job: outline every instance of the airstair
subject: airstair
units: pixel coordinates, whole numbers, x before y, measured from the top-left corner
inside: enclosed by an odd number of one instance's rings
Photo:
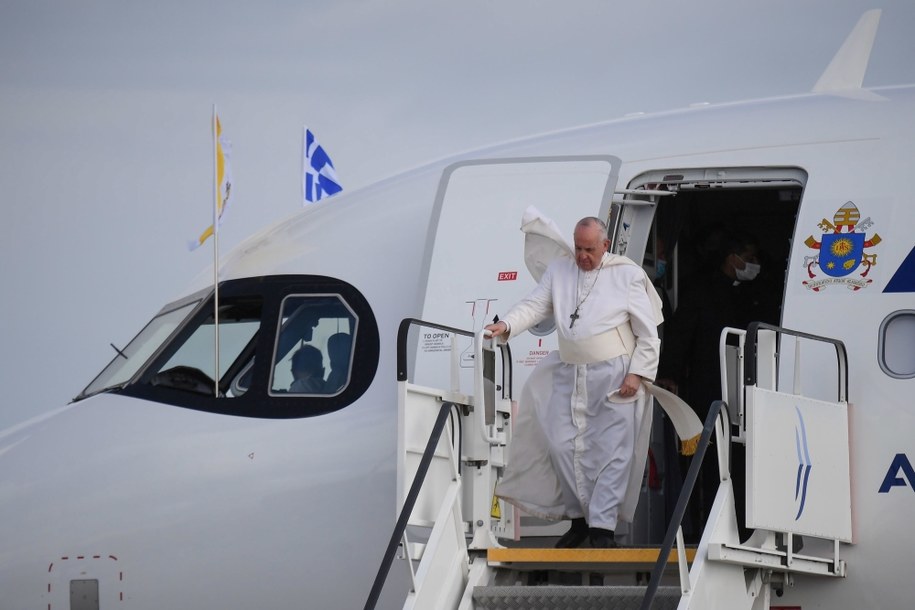
[[[408,318],[401,325],[398,337],[399,424],[398,451],[399,517],[365,608],[374,609],[394,561],[408,565],[412,584],[402,608],[473,610],[563,608],[765,610],[774,595],[813,579],[844,578],[847,564],[840,556],[842,544],[851,542],[846,356],[842,342],[758,323],[744,330],[725,329],[721,335],[722,393],[728,400],[713,402],[662,545],[611,549],[570,549],[534,548],[521,533],[519,511],[494,496],[494,488],[505,467],[512,440],[511,359],[509,348],[477,333]],[[686,548],[680,526],[703,459],[711,446],[720,470],[720,487],[698,546]],[[449,385],[448,389],[412,384],[407,371],[425,352],[408,343],[411,328],[425,329],[449,340]],[[747,513],[740,516],[753,535],[741,542],[730,472],[731,440],[746,445]],[[832,400],[802,396],[801,379],[824,377],[827,369],[836,383]],[[473,394],[462,393],[459,340],[473,342]],[[805,368],[801,366],[801,344],[805,349]]]

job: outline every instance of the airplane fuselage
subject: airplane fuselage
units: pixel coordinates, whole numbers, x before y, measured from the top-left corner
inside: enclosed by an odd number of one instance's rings
[[[586,215],[617,218],[612,249],[641,263],[658,254],[652,226],[660,213],[684,202],[695,225],[718,215],[753,232],[780,253],[777,303],[780,326],[843,340],[849,355],[853,543],[842,547],[849,571],[846,579],[799,578],[777,603],[791,607],[903,607],[909,598],[906,554],[913,541],[908,516],[915,498],[915,446],[911,439],[914,356],[897,342],[915,336],[915,212],[905,182],[915,169],[915,87],[874,90],[870,96],[813,95],[699,108],[609,122],[525,140],[437,162],[353,193],[338,195],[252,237],[221,260],[220,275],[240,314],[259,329],[220,370],[220,397],[167,385],[159,375],[180,352],[170,347],[192,323],[206,326],[208,272],[187,293],[201,296],[117,384],[98,386],[64,409],[0,433],[0,608],[68,608],[77,599],[98,595],[96,608],[225,607],[359,607],[365,600],[396,516],[395,453],[397,433],[395,338],[400,320],[414,316],[461,328],[479,328],[534,287],[524,265],[517,223],[534,194],[516,190],[556,170],[556,192],[535,203],[571,233],[571,221]],[[323,319],[348,320],[355,341],[349,385],[338,394],[293,395],[277,381],[287,353],[276,347],[289,321],[287,303],[335,297],[345,304]],[[515,394],[541,355],[555,346],[555,334],[521,336],[514,342]],[[600,189],[611,178],[619,190],[662,184],[679,192],[657,205],[616,203]],[[833,394],[834,377],[814,371],[804,377],[805,392]],[[383,599],[384,607],[400,607],[406,586],[405,570],[399,570]],[[417,336],[414,357],[437,354],[440,344]],[[593,187],[565,188],[602,172]],[[316,330],[298,340],[324,345]]]

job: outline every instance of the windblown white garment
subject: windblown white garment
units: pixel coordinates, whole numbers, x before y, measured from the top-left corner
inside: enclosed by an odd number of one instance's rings
[[[535,277],[542,273],[538,287],[504,316],[513,337],[552,314],[561,347],[539,363],[523,388],[507,472],[495,492],[532,515],[553,519],[585,517],[590,526],[615,530],[619,519],[630,521],[634,513],[647,451],[636,451],[636,447],[647,447],[651,415],[642,388],[635,399],[622,399],[615,394],[628,372],[653,380],[656,371],[660,344],[656,326],[662,321],[658,296],[643,270],[627,257],[605,254],[599,269],[588,272],[579,271],[570,249],[551,223],[529,208],[522,229],[527,233],[525,259]],[[543,272],[542,258],[559,255]],[[576,308],[579,317],[571,324]]]

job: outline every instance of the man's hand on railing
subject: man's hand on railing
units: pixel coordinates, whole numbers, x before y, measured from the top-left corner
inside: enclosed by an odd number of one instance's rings
[[[504,321],[500,321],[486,326],[485,325],[484,330],[490,331],[493,338],[495,338],[507,333],[508,329],[507,325]]]

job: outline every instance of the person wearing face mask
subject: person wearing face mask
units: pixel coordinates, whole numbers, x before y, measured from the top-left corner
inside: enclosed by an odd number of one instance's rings
[[[667,274],[667,265],[665,244],[663,239],[658,237],[656,245],[656,249],[654,263],[644,266],[645,270],[652,282],[661,300],[663,317],[667,320],[672,314],[672,308],[670,299],[667,288],[668,283]],[[663,322],[658,328],[659,338],[663,339]]]
[[[699,249],[708,255],[704,258],[706,269],[700,272],[696,280],[684,286],[677,309],[666,325],[656,384],[677,394],[689,404],[704,422],[712,402],[721,398],[719,355],[719,337],[724,327],[744,328],[759,315],[756,291],[749,289],[762,270],[757,241],[749,234],[735,229],[712,232]],[[696,541],[714,500],[718,485],[717,462],[712,459],[706,459],[693,493],[684,528],[686,538]],[[685,474],[687,464],[680,466]]]
[[[757,262],[756,254],[755,253],[746,253],[742,256],[739,254],[734,253],[735,261],[730,264],[733,268],[736,280],[741,281],[751,281],[757,278],[762,266]]]

